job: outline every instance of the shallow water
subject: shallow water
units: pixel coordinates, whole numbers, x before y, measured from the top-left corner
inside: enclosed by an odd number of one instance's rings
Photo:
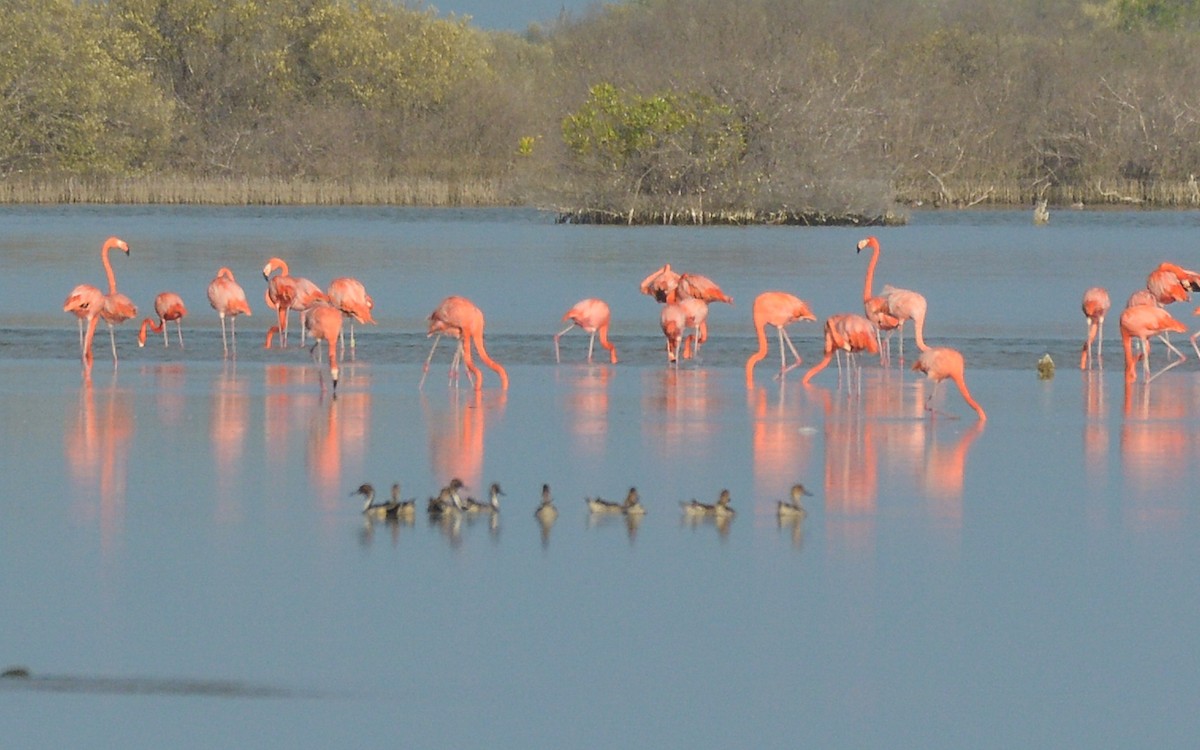
[[[774,346],[747,392],[741,365],[754,347],[748,311],[756,293],[776,287],[806,298],[819,316],[858,309],[866,258],[853,253],[862,229],[564,228],[535,211],[69,208],[0,210],[0,403],[7,488],[0,515],[0,666],[27,665],[32,677],[0,679],[0,745],[7,747],[436,746],[1088,747],[1185,746],[1196,736],[1200,677],[1193,640],[1200,624],[1196,502],[1200,369],[1192,359],[1145,386],[1124,387],[1114,314],[1108,326],[1103,371],[1074,370],[1084,329],[1078,303],[1085,287],[1107,285],[1117,308],[1160,259],[1195,267],[1196,213],[1055,212],[1050,227],[1033,228],[1026,211],[917,214],[909,227],[877,230],[884,249],[875,281],[918,289],[929,299],[928,340],[964,351],[970,388],[990,416],[983,428],[952,387],[941,395],[939,417],[923,412],[931,387],[915,373],[866,362],[859,380],[841,379],[833,365],[804,389],[797,372],[773,382]],[[344,273],[362,278],[375,298],[378,326],[358,330],[357,354],[343,366],[336,400],[321,390],[322,368],[301,348],[263,351],[262,264],[276,254],[319,283]],[[80,378],[76,324],[59,310],[75,283],[103,284],[98,245],[114,232],[130,242],[132,255],[113,258],[121,289],[147,311],[157,291],[177,290],[189,305],[184,351],[154,339],[138,350],[131,325],[118,332],[120,365],[114,370],[102,327],[90,384]],[[714,305],[700,362],[666,368],[654,304],[636,284],[663,261],[716,278],[737,304]],[[443,343],[421,389],[425,316],[449,293],[470,296],[487,314],[489,351],[509,369],[508,392],[486,368],[482,393],[447,383],[451,347]],[[365,524],[352,490],[365,480],[423,500],[455,474],[478,496],[492,480],[505,487],[499,519]],[[563,338],[563,364],[554,365],[552,339],[564,310],[586,295],[609,300],[620,365],[583,364],[588,339],[576,330]],[[256,312],[241,322],[237,362],[222,361],[219,328],[203,292],[218,265],[233,267]],[[585,494],[619,499],[635,485],[649,511],[640,524],[587,516]],[[727,486],[738,514],[729,525],[685,522],[676,502],[694,497],[710,503]],[[814,490],[802,524],[780,524],[774,504],[796,480]],[[543,481],[551,483],[561,515],[547,532],[532,517]],[[789,328],[807,366],[821,355],[818,325]],[[1060,365],[1054,380],[1038,381],[1033,364],[1048,351]]]

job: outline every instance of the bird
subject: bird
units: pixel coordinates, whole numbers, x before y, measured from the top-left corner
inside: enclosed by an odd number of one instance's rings
[[[465,509],[465,504],[459,491],[466,487],[462,480],[456,477],[451,479],[447,485],[442,488],[437,496],[429,499],[427,510],[432,515],[457,512]]]
[[[747,359],[745,367],[747,389],[753,387],[753,368],[767,355],[766,325],[776,326],[778,336],[781,362],[780,378],[789,370],[800,365],[802,359],[786,332],[784,327],[795,321],[815,321],[816,317],[805,302],[792,294],[780,291],[767,291],[758,295],[754,301],[752,316],[758,343],[758,350]],[[785,342],[795,357],[795,363],[789,368],[786,363]]]
[[[557,517],[558,513],[557,509],[554,505],[550,488],[548,484],[543,484],[540,503],[534,514],[537,519],[545,525],[552,524]]]
[[[806,516],[807,512],[802,503],[802,497],[813,495],[805,488],[803,484],[798,483],[793,485],[790,491],[790,499],[786,501],[781,500],[777,502],[777,516],[781,518],[802,518]]]
[[[169,346],[169,339],[165,324],[170,321],[177,322],[177,332],[181,349],[183,345],[180,319],[188,314],[183,301],[178,294],[171,292],[162,292],[156,296],[154,303],[155,312],[158,318],[157,326],[152,318],[145,318],[142,322],[138,336],[139,347],[144,347],[148,328],[156,333],[162,332],[164,336],[164,346]]]
[[[430,324],[427,335],[438,335],[423,368],[426,373],[441,335],[446,334],[459,338],[462,357],[473,382],[475,390],[482,390],[482,374],[479,368],[474,365],[471,352],[472,344],[478,351],[481,360],[499,376],[502,390],[508,390],[509,380],[506,370],[489,356],[484,345],[484,336],[485,320],[482,311],[467,298],[459,296],[451,296],[444,299],[429,317]]]
[[[354,331],[354,323],[369,324],[377,324],[372,315],[374,303],[372,297],[368,295],[362,282],[352,277],[340,277],[332,280],[327,289],[325,295],[329,302],[340,310],[345,316],[350,318],[350,346],[353,351],[356,347],[356,343]],[[344,335],[341,342],[342,351],[344,352]]]
[[[357,494],[366,497],[362,513],[369,518],[384,519],[392,519],[412,515],[415,504],[414,500],[400,501],[400,486],[398,482],[392,485],[392,500],[378,503],[374,502],[375,490],[372,484],[364,483],[350,494],[352,496]]]
[[[252,315],[244,290],[237,282],[232,271],[226,267],[221,267],[207,288],[207,296],[213,309],[217,311],[221,320],[222,335],[225,357],[229,355],[229,345],[226,336],[225,318],[229,316],[233,342],[233,350],[236,355],[236,318],[239,314]]]
[[[1185,302],[1190,300],[1190,292],[1195,291],[1200,291],[1200,273],[1182,268],[1174,263],[1163,262],[1148,275],[1146,287],[1160,304],[1167,305],[1176,302]]]
[[[401,486],[398,482],[392,484],[391,493],[391,499],[388,505],[393,512],[390,514],[398,518],[403,517],[412,517],[415,513],[415,507],[416,503],[415,498],[401,500]]]
[[[627,516],[640,516],[645,514],[645,507],[640,503],[640,497],[635,487],[631,487],[627,494],[625,501],[621,504],[621,512]]]
[[[1142,304],[1127,307],[1121,314],[1119,322],[1125,358],[1125,379],[1127,383],[1136,381],[1136,361],[1141,358],[1143,365],[1143,370],[1148,382],[1151,378],[1149,364],[1150,345],[1148,340],[1152,336],[1163,337],[1166,332],[1173,332],[1187,333],[1187,326],[1172,317],[1166,309],[1156,305]],[[1132,351],[1132,341],[1135,337],[1141,342],[1141,353],[1135,357]],[[1184,355],[1175,349],[1180,358],[1165,367],[1158,374],[1162,373],[1183,361]],[[1170,348],[1170,343],[1163,338],[1165,344]]]
[[[499,496],[505,495],[501,488],[499,483],[494,482],[490,485],[489,492],[489,502],[481,502],[469,497],[465,500],[465,511],[469,513],[479,513],[483,512],[494,513],[498,513],[500,509]]]
[[[720,302],[733,305],[733,298],[728,295],[713,281],[708,277],[697,274],[683,273],[678,277],[676,287],[676,295],[679,300],[690,298],[700,299],[707,303]]]
[[[99,314],[105,321],[109,329],[114,366],[117,362],[114,326],[137,317],[137,308],[129,297],[118,291],[114,272],[109,259],[108,247],[117,247],[129,255],[130,251],[128,244],[116,238],[110,238],[102,248],[102,260],[105,268],[109,286],[109,291],[103,298]],[[88,349],[88,364],[90,369],[90,346],[91,342],[90,336],[86,342]]]
[[[623,509],[622,503],[607,500],[598,496],[594,497],[589,496],[584,499],[589,512],[598,514],[617,513],[621,513]]]
[[[682,306],[676,303],[666,303],[660,313],[660,327],[666,339],[667,363],[677,363],[680,347],[686,327],[687,315]]]
[[[618,360],[616,348],[607,338],[611,315],[609,305],[601,299],[587,298],[575,303],[562,317],[562,321],[570,320],[572,324],[554,336],[556,362],[560,362],[559,338],[577,325],[590,335],[587,362],[592,362],[594,344],[598,333],[601,345],[609,352],[611,364],[616,364]]]
[[[911,369],[925,373],[936,384],[926,403],[926,409],[932,413],[930,405],[942,382],[948,378],[955,383],[967,404],[977,412],[980,422],[985,422],[987,418],[985,411],[970,395],[964,379],[964,360],[962,354],[954,349],[946,347],[933,347],[922,351]]]
[[[335,394],[339,378],[339,372],[336,342],[342,330],[343,321],[342,312],[328,303],[321,303],[310,311],[305,324],[314,341],[310,349],[311,354],[323,339],[328,345],[328,353],[330,376]]]
[[[699,347],[707,338],[704,326],[708,309],[707,302],[694,298],[689,298],[666,304],[660,313],[660,326],[667,340],[668,363],[676,363],[680,355],[680,349],[682,344],[682,356],[686,359],[698,354]],[[694,333],[688,334],[687,329],[692,329]]]
[[[824,327],[825,334],[823,359],[807,371],[802,380],[803,385],[808,385],[813,377],[827,366],[837,350],[852,353],[865,351],[872,354],[879,354],[879,347],[877,329],[866,317],[855,314],[836,314],[826,319]]]
[[[694,499],[679,503],[686,516],[702,516],[725,517],[734,515],[735,511],[729,505],[731,501],[731,495],[729,489],[722,489],[715,504],[702,503]]]
[[[869,236],[858,243],[857,253],[868,247],[872,248],[872,257],[868,265],[864,280],[864,306],[867,316],[879,331],[898,330],[900,335],[900,357],[903,362],[903,325],[908,320],[913,320],[914,328],[914,338],[919,350],[924,351],[929,347],[924,343],[923,330],[927,308],[927,303],[924,297],[916,292],[885,285],[878,296],[872,295],[873,277],[881,249],[877,237]]]
[[[279,324],[268,331],[266,347],[270,346],[272,332],[279,332],[281,344],[285,348],[288,328],[288,313],[296,299],[297,292],[295,279],[291,276],[288,264],[283,260],[277,257],[271,257],[263,269],[262,274],[267,283],[265,295],[268,306],[276,311]],[[274,276],[270,275],[277,270],[281,273]]]
[[[103,305],[104,293],[98,288],[89,284],[79,284],[68,295],[64,302],[63,311],[74,314],[78,320],[79,336],[79,342],[81,357],[85,365],[90,364],[90,335],[88,339],[88,347],[85,348],[84,330],[86,321],[89,332],[93,330]]]
[[[681,275],[671,270],[669,262],[643,279],[639,288],[642,293],[654,297],[659,303],[672,303],[677,301],[676,291]]]
[[[1080,369],[1087,369],[1092,357],[1092,343],[1096,340],[1096,357],[1098,362],[1102,354],[1103,326],[1104,317],[1112,305],[1107,290],[1102,287],[1092,287],[1085,291],[1082,303],[1082,310],[1088,322],[1088,331],[1086,340],[1082,348],[1080,363]]]
[[[1055,363],[1049,353],[1044,353],[1036,365],[1039,379],[1048,380],[1054,377],[1056,369]]]

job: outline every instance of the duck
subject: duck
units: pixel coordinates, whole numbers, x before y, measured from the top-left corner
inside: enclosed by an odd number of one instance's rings
[[[378,519],[393,519],[403,516],[412,515],[415,505],[415,500],[400,501],[400,483],[394,483],[392,487],[392,495],[390,501],[378,503],[374,503],[375,490],[372,484],[365,483],[351,493],[352,497],[355,493],[366,497],[362,513],[369,518]]]
[[[540,504],[535,511],[535,517],[544,524],[552,524],[557,517],[558,513],[556,506],[554,506],[550,488],[548,484],[543,484]]]
[[[391,500],[388,504],[390,510],[388,517],[411,517],[415,512],[416,499],[412,498],[405,500],[401,500],[400,496],[401,492],[401,486],[399,482],[392,484],[391,495]]]
[[[489,502],[486,503],[480,502],[469,496],[466,500],[463,509],[469,513],[498,513],[500,509],[499,496],[504,495],[499,483],[494,482],[490,485],[489,492]]]
[[[789,501],[777,501],[777,513],[780,518],[802,518],[806,516],[806,510],[802,504],[802,497],[813,495],[801,484],[797,483],[791,488]]]
[[[458,491],[466,486],[459,478],[452,478],[448,484],[440,490],[437,496],[428,498],[427,511],[430,515],[439,515],[445,513],[451,513],[463,510],[465,505]]]
[[[622,513],[624,504],[608,500],[598,497],[585,497],[585,502],[588,508],[591,513]]]
[[[640,516],[645,514],[645,507],[640,503],[640,497],[635,487],[631,487],[624,502],[621,507],[621,511],[628,516]]]
[[[730,517],[736,513],[729,505],[732,497],[728,489],[722,489],[717,502],[713,504],[702,503],[694,499],[687,502],[680,502],[681,507],[687,516],[703,516]]]

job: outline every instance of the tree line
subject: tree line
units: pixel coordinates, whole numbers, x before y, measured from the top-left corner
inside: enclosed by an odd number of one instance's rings
[[[46,194],[45,184],[98,185],[98,200],[132,183],[267,184],[321,183],[327,200],[422,200],[537,204],[581,220],[763,220],[878,219],[901,203],[951,205],[1084,202],[1200,206],[1200,0],[891,0],[625,0],[515,34],[477,30],[470,21],[387,0],[0,0],[0,187],[11,201]],[[367,189],[365,185],[443,184],[441,190]]]

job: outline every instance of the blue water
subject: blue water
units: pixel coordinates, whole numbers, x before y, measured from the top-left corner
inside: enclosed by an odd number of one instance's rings
[[[982,427],[952,387],[939,394],[934,419],[923,410],[932,388],[917,374],[867,361],[855,380],[830,367],[804,388],[797,373],[772,381],[776,341],[748,392],[741,365],[754,347],[748,312],[757,292],[783,288],[809,301],[818,316],[859,310],[865,258],[854,253],[861,229],[565,227],[532,210],[64,208],[0,209],[0,413],[6,493],[0,503],[0,667],[28,666],[30,679],[0,679],[0,747],[739,747],[1189,747],[1197,734],[1200,667],[1193,642],[1200,625],[1196,503],[1200,370],[1193,358],[1147,385],[1125,387],[1115,313],[1107,325],[1103,371],[1075,370],[1085,327],[1078,303],[1087,286],[1107,285],[1118,308],[1161,259],[1195,267],[1196,213],[1055,212],[1050,227],[1033,228],[1026,212],[917,213],[909,227],[877,230],[884,250],[875,281],[918,289],[930,300],[926,338],[964,351],[971,390],[990,415]],[[322,285],[339,274],[361,277],[376,300],[377,327],[359,328],[357,353],[344,363],[336,399],[321,387],[323,366],[298,347],[264,352],[261,266],[274,254]],[[59,310],[75,283],[104,284],[97,250],[107,234],[122,235],[133,251],[114,260],[121,288],[147,312],[157,291],[177,290],[189,305],[184,351],[153,338],[138,350],[131,324],[118,331],[119,365],[114,369],[102,326],[91,381],[81,379],[75,322]],[[656,303],[636,291],[639,280],[664,262],[716,278],[736,302],[713,307],[701,361],[666,367]],[[448,294],[468,295],[486,312],[489,351],[509,369],[508,392],[486,368],[482,393],[447,382],[452,347],[442,342],[423,388],[424,318]],[[506,489],[499,518],[366,524],[352,490],[365,481],[423,500],[457,474],[478,498],[492,480]],[[620,364],[584,364],[587,336],[572,331],[555,366],[551,339],[566,308],[586,295],[608,299]],[[222,361],[219,327],[203,291],[219,265],[233,267],[256,312],[241,322],[237,362]],[[635,485],[649,511],[640,524],[588,517],[584,495],[619,499]],[[738,514],[728,526],[684,521],[679,500],[711,501],[728,487]],[[796,480],[813,490],[802,524],[780,524],[774,506]],[[820,357],[820,326],[804,322],[789,329],[808,366]],[[532,518],[543,482],[550,482],[561,514],[547,532]],[[1039,381],[1033,366],[1046,351],[1059,363],[1055,379]],[[1171,310],[1191,327],[1191,308]]]

